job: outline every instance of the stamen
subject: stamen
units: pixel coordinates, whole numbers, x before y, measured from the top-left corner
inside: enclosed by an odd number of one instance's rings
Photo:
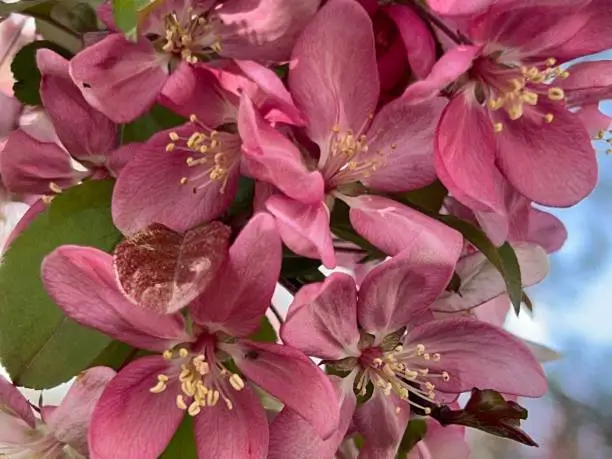
[[[557,87],[553,87],[548,90],[548,96],[550,100],[556,101],[560,101],[564,99],[565,95],[563,89]]]
[[[503,127],[504,127],[502,123],[501,122],[498,122],[494,123],[494,132],[496,133],[500,133],[503,131]]]
[[[187,410],[187,406],[182,395],[180,393],[176,398],[176,404],[179,409],[183,410]]]
[[[50,182],[49,185],[50,190],[55,193],[59,194],[62,192],[62,188],[54,182]]]
[[[236,391],[240,391],[241,390],[245,387],[245,383],[239,375],[234,373],[230,376],[229,381],[231,385]]]
[[[549,124],[553,122],[554,118],[554,115],[551,113],[546,113],[548,114],[544,115],[544,121]]]

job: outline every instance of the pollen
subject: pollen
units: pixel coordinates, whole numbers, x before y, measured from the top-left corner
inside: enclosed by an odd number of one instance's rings
[[[186,10],[186,15],[182,12],[172,12],[165,17],[165,29],[164,42],[161,48],[164,52],[174,55],[189,63],[196,63],[203,59],[207,59],[211,55],[220,53],[222,49],[222,37],[217,31],[222,24],[220,20],[214,13],[210,14],[196,14],[191,7]]]
[[[564,100],[565,96],[564,92],[561,88],[555,87],[548,89],[548,95],[549,99],[555,101],[559,101]]]

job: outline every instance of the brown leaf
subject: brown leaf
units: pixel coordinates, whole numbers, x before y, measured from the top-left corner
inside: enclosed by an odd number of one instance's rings
[[[201,293],[214,278],[228,254],[230,228],[218,222],[213,222],[189,231],[184,234],[177,233],[163,225],[156,223],[126,239],[117,246],[114,253],[114,266],[118,281],[127,297],[136,304],[161,314],[176,312],[187,305]]]

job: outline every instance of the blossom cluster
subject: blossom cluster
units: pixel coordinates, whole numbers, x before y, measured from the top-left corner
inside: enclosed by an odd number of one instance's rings
[[[510,304],[531,303],[521,289],[540,282],[548,272],[548,255],[561,247],[567,235],[561,221],[538,206],[568,207],[588,196],[597,181],[596,147],[607,139],[611,120],[599,111],[598,102],[612,96],[612,65],[609,61],[574,62],[577,58],[612,48],[612,4],[607,0],[378,1],[374,0],[153,0],[136,11],[137,28],[127,35],[120,23],[120,2],[103,1],[95,11],[101,30],[83,35],[83,47],[70,57],[47,45],[35,51],[41,106],[24,108],[10,93],[1,95],[3,148],[0,157],[4,214],[18,203],[28,209],[5,239],[5,262],[0,268],[0,286],[28,236],[48,224],[51,232],[61,210],[75,200],[86,218],[67,213],[85,233],[98,231],[90,217],[107,211],[120,240],[108,244],[106,236],[59,237],[35,264],[35,276],[66,322],[92,340],[102,337],[129,350],[119,361],[74,349],[67,334],[54,350],[58,367],[68,360],[75,380],[61,407],[30,405],[9,381],[0,380],[0,456],[21,457],[117,459],[187,458],[190,443],[197,458],[257,459],[342,458],[467,459],[466,425],[535,445],[517,426],[526,415],[516,397],[541,397],[547,392],[543,349],[502,329]],[[157,109],[178,122],[157,125],[146,138],[128,139],[127,130],[138,131]],[[113,197],[106,208],[84,189],[97,183],[110,185]],[[32,328],[4,319],[10,298],[0,303],[0,330],[18,327],[29,333]],[[284,288],[293,296],[287,314],[279,314],[275,291]],[[271,339],[260,337],[274,311],[279,324]],[[12,377],[11,359],[2,346],[0,355]],[[32,323],[49,317],[32,306]],[[458,403],[460,394],[472,391],[468,405]],[[7,28],[22,20],[12,16],[0,25]],[[44,345],[69,330],[61,327]],[[39,362],[29,354],[26,368]],[[29,385],[46,389],[46,381]]]

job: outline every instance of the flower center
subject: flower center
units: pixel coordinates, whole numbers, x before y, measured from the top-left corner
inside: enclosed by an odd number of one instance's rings
[[[431,413],[431,408],[423,405],[435,403],[435,392],[436,386],[433,381],[437,379],[447,381],[451,378],[445,370],[440,373],[430,371],[428,362],[440,362],[441,354],[435,353],[431,354],[427,352],[423,344],[419,344],[406,351],[402,345],[397,345],[391,351],[378,350],[378,352],[364,352],[366,366],[357,382],[357,389],[363,396],[367,392],[367,382],[371,381],[376,389],[381,391],[386,395],[390,395],[392,391],[403,400],[415,407],[422,410],[427,414]]]
[[[350,129],[342,133],[340,126],[336,125],[332,129],[329,146],[329,151],[325,162],[322,169],[327,183],[330,188],[334,188],[342,184],[346,184],[356,182],[368,177],[370,174],[386,164],[387,154],[381,150],[374,152],[370,151],[368,143],[371,143],[372,139],[368,139],[365,134],[356,134]],[[395,144],[390,148],[395,149]]]
[[[189,156],[185,160],[188,168],[192,170],[188,175],[181,177],[180,181],[181,185],[192,184],[193,194],[215,182],[221,182],[220,193],[224,193],[231,169],[239,158],[240,150],[240,141],[238,136],[231,134],[209,129],[199,122],[195,115],[191,115],[190,120],[194,125],[194,132],[188,137],[182,137],[176,132],[170,132],[169,137],[171,142],[166,145],[166,151],[171,152],[178,151],[195,155]]]
[[[540,98],[545,97],[552,102],[560,102],[565,100],[565,95],[563,89],[551,85],[558,78],[564,79],[569,76],[569,72],[557,66],[555,58],[550,58],[539,65],[526,66],[503,62],[503,55],[496,56],[493,54],[476,60],[474,67],[476,77],[481,84],[478,88],[482,94],[491,113],[504,110],[511,121],[519,120],[524,114],[528,106],[533,107],[537,106]],[[554,119],[554,115],[548,112],[543,114],[543,121],[550,124]],[[494,123],[494,131],[498,133],[503,130],[503,123],[497,119]]]
[[[246,386],[239,374],[230,371],[226,368],[211,355],[207,358],[205,354],[195,354],[182,347],[177,352],[170,350],[164,351],[163,356],[166,360],[175,361],[180,367],[181,371],[177,378],[180,383],[180,390],[176,398],[176,406],[180,409],[186,411],[191,416],[196,416],[202,408],[216,406],[219,400],[223,400],[230,411],[234,407],[227,389],[226,380],[235,391],[240,391]],[[165,374],[159,374],[155,385],[149,389],[151,393],[156,394],[164,392],[168,387],[170,377]]]
[[[161,48],[166,52],[177,55],[187,62],[192,63],[198,62],[201,57],[205,57],[211,54],[220,53],[221,49],[221,36],[218,32],[218,26],[222,23],[216,15],[202,14],[195,13],[193,8],[189,7],[186,12],[180,15],[176,11],[169,14],[164,18],[165,26],[165,43]]]

